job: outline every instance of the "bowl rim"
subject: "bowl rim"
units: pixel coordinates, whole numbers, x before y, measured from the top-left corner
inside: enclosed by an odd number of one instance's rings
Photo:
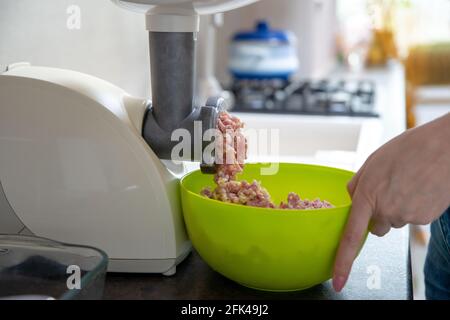
[[[333,208],[326,208],[311,210],[289,209],[269,208],[265,208],[246,206],[238,204],[229,203],[211,199],[196,193],[188,189],[185,185],[186,180],[195,174],[197,174],[202,170],[195,170],[183,176],[180,181],[180,185],[183,190],[187,193],[195,197],[205,201],[213,202],[217,204],[226,206],[239,207],[245,210],[259,210],[267,214],[275,213],[279,215],[281,211],[284,215],[303,214],[310,214],[311,212],[318,213],[326,213],[348,208],[351,208],[352,204],[352,199],[347,205],[337,206]],[[348,170],[326,166],[320,165],[306,164],[284,163],[277,163],[281,166],[294,166],[298,167],[322,169],[336,171],[344,174],[348,174],[354,176],[356,173]],[[246,166],[266,164],[267,163],[245,163]]]

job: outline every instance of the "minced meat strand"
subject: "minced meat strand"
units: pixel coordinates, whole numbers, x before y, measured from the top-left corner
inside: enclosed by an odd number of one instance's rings
[[[228,203],[237,204],[254,207],[293,210],[309,210],[329,208],[335,207],[331,203],[317,199],[313,201],[307,200],[303,200],[295,193],[290,193],[286,201],[277,206],[272,201],[269,192],[257,181],[250,183],[246,181],[237,181],[237,175],[243,172],[244,168],[244,163],[247,157],[247,142],[242,130],[244,126],[243,122],[238,118],[233,116],[226,112],[221,112],[218,121],[218,128],[221,134],[216,140],[216,173],[214,180],[217,185],[214,191],[209,187],[202,190],[201,194],[208,198]]]

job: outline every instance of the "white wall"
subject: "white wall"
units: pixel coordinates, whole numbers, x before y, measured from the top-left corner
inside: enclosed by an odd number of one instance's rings
[[[320,77],[326,75],[335,64],[335,35],[337,23],[336,19],[335,0],[263,0],[247,7],[234,11],[225,14],[225,25],[218,33],[218,58],[216,67],[219,79],[223,82],[227,82],[229,78],[227,67],[228,51],[228,45],[233,34],[238,31],[243,30],[253,29],[256,20],[264,18],[270,22],[273,28],[290,30],[294,32],[299,40],[298,52],[301,64],[300,77]]]
[[[72,69],[93,75],[109,81],[123,88],[133,95],[146,96],[150,94],[148,39],[143,16],[118,8],[108,0],[0,0],[0,71],[4,70],[6,65],[18,61],[28,61],[35,65],[41,65]],[[81,30],[68,30],[67,25],[67,20],[69,16],[66,12],[69,5],[78,5],[81,10]]]
[[[143,16],[118,8],[109,0],[0,0],[0,72],[8,64],[19,61],[28,61],[35,65],[51,66],[70,69],[94,75],[111,82],[123,88],[133,95],[140,96],[150,96],[150,88],[148,39]],[[334,58],[334,0],[263,0],[255,4],[226,14],[224,28],[219,32],[217,41],[218,45],[217,53],[216,70],[221,81],[227,81],[228,77],[227,64],[229,39],[236,30],[253,28],[255,20],[267,17],[274,27],[289,29],[295,32],[299,38],[299,53],[301,61],[301,69],[300,76],[320,76],[327,73]],[[69,30],[66,25],[69,16],[66,11],[70,5],[78,5],[81,10],[81,30]]]

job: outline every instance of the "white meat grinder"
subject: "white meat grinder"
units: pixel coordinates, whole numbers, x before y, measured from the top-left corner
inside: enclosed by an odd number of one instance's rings
[[[195,121],[202,121],[201,133],[215,126],[221,99],[210,99],[203,107],[193,106],[195,41],[199,26],[199,15],[219,13],[249,4],[258,0],[113,0],[116,4],[129,9],[145,12],[150,41],[152,88],[152,101],[132,97],[118,87],[97,78],[72,71],[17,64],[10,67],[0,78],[0,233],[13,234],[30,234],[63,242],[94,246],[104,250],[110,256],[109,271],[175,274],[177,265],[190,253],[191,245],[184,226],[179,195],[179,179],[182,171],[176,172],[168,165],[174,143],[170,137],[174,129],[183,128],[193,133]]]

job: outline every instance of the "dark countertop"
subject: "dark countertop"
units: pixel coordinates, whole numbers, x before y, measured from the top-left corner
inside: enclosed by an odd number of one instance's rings
[[[104,299],[110,299],[179,300],[251,300],[266,299],[275,300],[279,299],[320,300],[326,299],[345,300],[405,300],[411,298],[411,276],[409,260],[409,229],[394,230],[384,238],[376,238],[371,235],[355,264],[348,285],[342,293],[338,294],[333,291],[330,281],[314,288],[302,292],[288,293],[275,293],[261,292],[243,287],[221,276],[206,265],[195,251],[187,259],[178,266],[176,275],[172,277],[167,277],[160,275],[134,274],[108,274],[105,286]],[[374,274],[379,276],[379,288],[369,289],[368,282],[376,285],[378,281],[370,282]]]

